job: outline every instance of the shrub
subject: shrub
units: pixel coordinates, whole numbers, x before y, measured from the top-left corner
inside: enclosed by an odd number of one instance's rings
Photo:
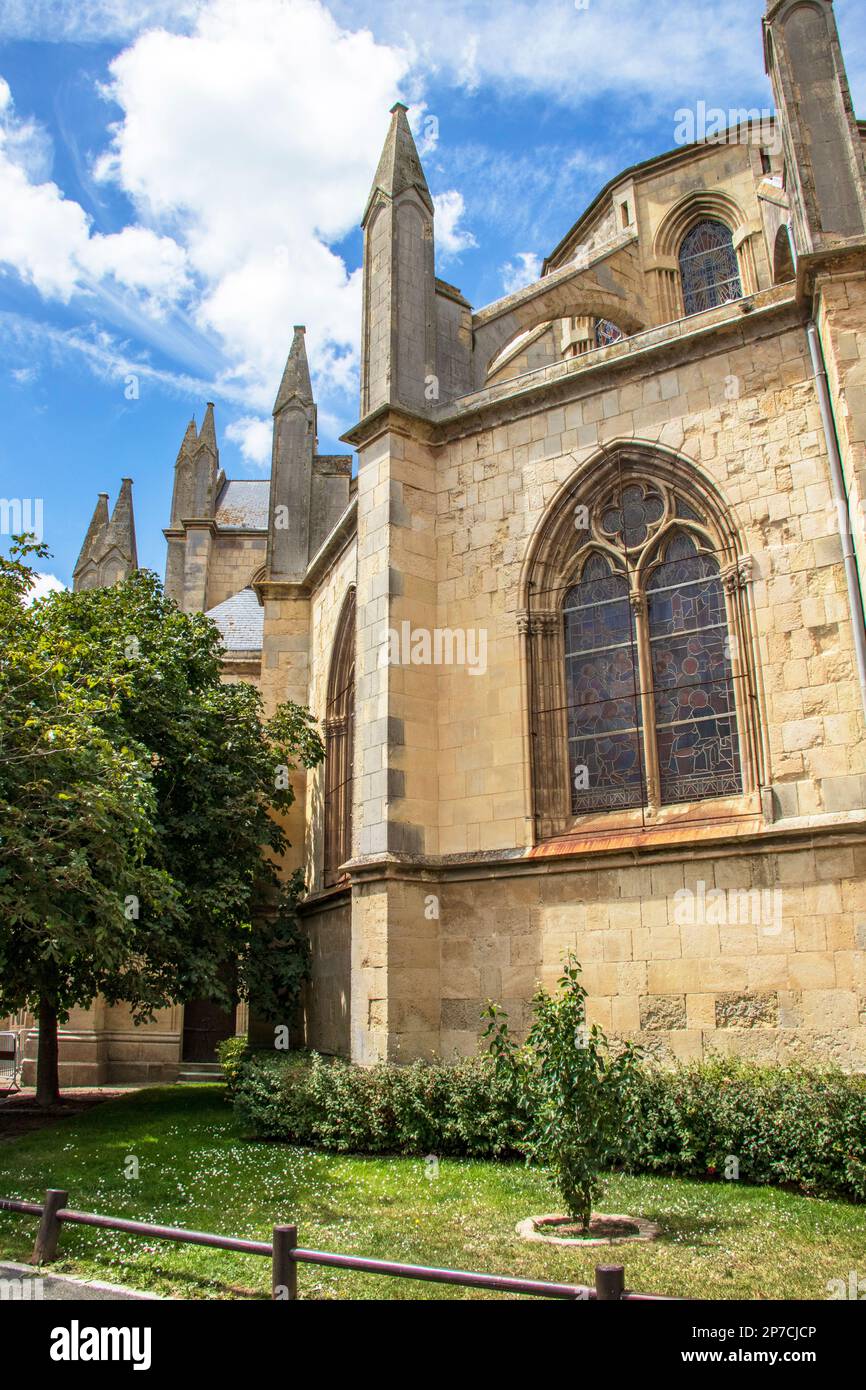
[[[243,1124],[258,1137],[315,1145],[335,1152],[429,1154],[475,1157],[502,1157],[516,1153],[519,1140],[516,1098],[511,1080],[500,1075],[488,1057],[463,1059],[451,1065],[415,1063],[405,1068],[382,1064],[366,1069],[311,1054],[296,1054],[287,1059],[272,1054],[256,1054],[244,1063],[235,1101],[236,1111]]]
[[[315,1054],[285,1054],[269,1049],[248,1053],[241,1064],[240,1073],[234,1094],[234,1108],[243,1125],[257,1137],[296,1143],[311,1143],[311,1116],[302,1114],[303,1086],[296,1083],[303,1080],[312,1063],[320,1061]]]
[[[217,1055],[226,1081],[227,1093],[227,1099],[231,1099],[235,1093],[240,1076],[243,1062],[248,1054],[248,1040],[246,1035],[238,1035],[223,1040],[217,1046]]]
[[[665,1070],[645,1062],[634,1072],[630,1103],[634,1117],[605,1162],[634,1171],[723,1180],[729,1158],[736,1159],[743,1183],[783,1185],[809,1194],[866,1202],[866,1077],[802,1067],[765,1067],[724,1059]],[[526,1152],[530,1120],[522,1091],[511,1072],[486,1055],[454,1062],[361,1068],[309,1054],[278,1054],[271,1051],[245,1056],[235,1088],[235,1110],[247,1130],[255,1136],[347,1153],[434,1155],[482,1159],[514,1157]]]
[[[653,1171],[700,1177],[724,1176],[734,1160],[740,1181],[790,1186],[806,1193],[866,1200],[866,1077],[799,1066],[778,1068],[724,1059],[684,1066],[670,1072],[647,1068],[642,1073],[635,1124],[636,1148],[630,1165],[637,1171]]]

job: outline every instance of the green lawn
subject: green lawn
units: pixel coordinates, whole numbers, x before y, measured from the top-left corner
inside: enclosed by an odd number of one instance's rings
[[[571,1282],[592,1283],[595,1262],[624,1262],[628,1288],[693,1298],[827,1298],[826,1282],[866,1270],[866,1208],[735,1184],[618,1176],[609,1179],[602,1209],[643,1215],[661,1225],[664,1236],[653,1245],[578,1251],[525,1243],[514,1232],[518,1220],[557,1209],[558,1201],[543,1177],[515,1164],[444,1160],[432,1182],[422,1160],[343,1157],[249,1140],[240,1132],[217,1087],[156,1088],[130,1094],[42,1132],[0,1145],[0,1195],[39,1200],[46,1186],[67,1187],[72,1207],[256,1239],[269,1239],[272,1223],[296,1222],[301,1245],[369,1256]],[[78,1227],[64,1228],[56,1269],[186,1298],[268,1297],[271,1265],[264,1259]],[[301,1297],[347,1299],[480,1297],[478,1293],[300,1266]],[[29,1258],[36,1220],[0,1212],[0,1255],[20,1261]],[[123,1176],[128,1155],[139,1158],[138,1180]]]

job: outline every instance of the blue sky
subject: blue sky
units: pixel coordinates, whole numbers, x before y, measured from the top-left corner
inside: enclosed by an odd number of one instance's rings
[[[394,100],[408,102],[437,208],[437,269],[478,307],[536,276],[540,263],[606,181],[624,168],[675,145],[676,111],[703,101],[724,110],[772,105],[761,52],[761,0],[719,0],[710,8],[685,0],[369,0],[0,0],[0,496],[42,499],[52,574],[67,584],[98,492],[134,477],[140,562],[161,571],[174,461],[189,417],[215,400],[223,466],[230,477],[263,477],[268,467],[270,410],[295,323],[305,322],[320,407],[320,449],[331,453],[356,416],[361,217]],[[837,0],[836,8],[858,112],[866,116],[866,37],[861,0]]]

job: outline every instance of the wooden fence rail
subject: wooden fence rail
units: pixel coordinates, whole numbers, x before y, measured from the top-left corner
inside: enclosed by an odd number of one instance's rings
[[[194,1244],[270,1258],[272,1263],[272,1300],[298,1300],[298,1265],[306,1264],[350,1270],[357,1272],[526,1296],[575,1301],[670,1301],[662,1296],[632,1293],[625,1290],[623,1265],[597,1265],[595,1288],[424,1266],[305,1249],[298,1246],[296,1225],[274,1225],[272,1243],[230,1237],[79,1211],[67,1207],[68,1191],[48,1188],[43,1204],[0,1198],[0,1210],[41,1218],[31,1262],[40,1266],[54,1261],[62,1224],[98,1227],[181,1243]]]

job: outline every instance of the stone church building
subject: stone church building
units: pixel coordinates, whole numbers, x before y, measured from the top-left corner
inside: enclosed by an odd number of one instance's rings
[[[206,610],[223,633],[225,678],[257,683],[269,708],[286,697],[310,706],[324,728],[328,758],[301,786],[289,835],[307,874],[306,920],[315,964],[302,1021],[309,1046],[364,1063],[474,1051],[484,1002],[497,999],[521,1027],[538,980],[552,985],[568,948],[581,959],[592,1021],[680,1060],[721,1052],[765,1061],[804,1058],[866,1069],[866,637],[862,578],[866,564],[866,128],[855,120],[831,0],[771,0],[764,21],[765,53],[778,115],[664,152],[612,179],[548,255],[539,281],[479,310],[434,273],[434,207],[403,105],[396,105],[365,213],[360,408],[343,457],[321,456],[303,328],[297,328],[274,410],[273,465],[269,481],[230,481],[221,470],[213,408],[187,431],[178,457],[167,537],[166,588],[184,610]],[[122,1011],[99,1005],[72,1016],[61,1041],[65,1081],[172,1078],[246,1019],[214,1019],[205,1005],[174,1009],[136,1030]],[[75,572],[78,586],[112,583],[136,564],[129,482],[111,515],[102,496]]]

